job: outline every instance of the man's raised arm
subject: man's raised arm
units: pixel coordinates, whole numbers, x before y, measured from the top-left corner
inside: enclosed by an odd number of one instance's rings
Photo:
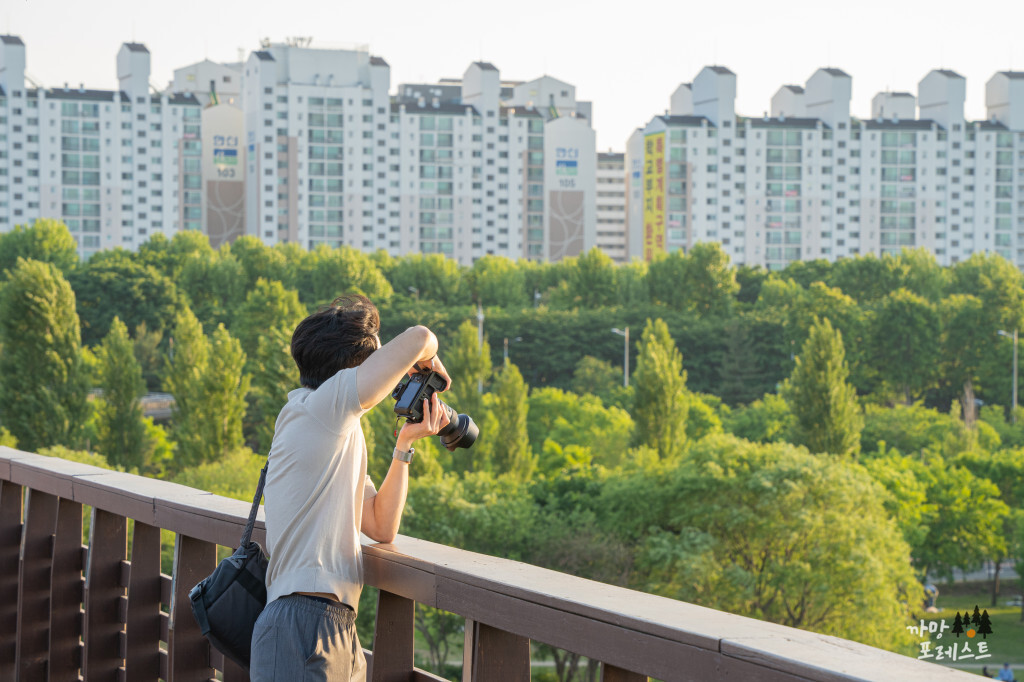
[[[357,378],[357,389],[361,408],[368,409],[374,406],[391,393],[400,381],[418,364],[429,366],[437,355],[438,345],[436,337],[426,326],[419,325],[409,328],[371,354],[359,367]],[[439,361],[434,361],[434,369],[450,380],[446,371]]]

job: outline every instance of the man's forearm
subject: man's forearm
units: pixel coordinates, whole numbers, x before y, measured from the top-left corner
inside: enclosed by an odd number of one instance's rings
[[[394,458],[388,472],[373,502],[374,527],[376,532],[374,539],[380,542],[391,543],[397,535],[408,492],[409,468],[410,464]],[[399,445],[400,449],[408,450],[409,444]]]

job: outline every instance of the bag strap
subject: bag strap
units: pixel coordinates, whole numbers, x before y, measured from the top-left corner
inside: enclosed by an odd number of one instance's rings
[[[246,546],[249,542],[257,514],[259,505],[263,495],[263,491],[267,472],[268,462],[261,471],[260,477],[250,513],[241,539],[240,546]]]

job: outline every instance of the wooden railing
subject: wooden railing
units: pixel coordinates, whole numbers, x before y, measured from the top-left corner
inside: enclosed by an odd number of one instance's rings
[[[217,545],[235,547],[250,505],[179,485],[0,447],[0,680],[195,680],[210,680],[219,669],[227,682],[247,679],[245,672],[210,648],[195,624],[187,595],[191,587],[214,569]],[[373,652],[368,652],[369,677],[373,682],[442,679],[414,668],[414,606],[416,601],[466,618],[463,681],[529,681],[531,639],[601,661],[603,681],[678,680],[893,680],[930,682],[974,678],[961,672],[834,637],[820,635],[582,579],[533,566],[400,536],[393,545],[364,545],[365,583],[379,588]],[[175,533],[173,575],[160,573],[161,528]],[[91,507],[88,546],[82,545],[83,505]],[[264,544],[265,532],[261,512],[253,537]]]

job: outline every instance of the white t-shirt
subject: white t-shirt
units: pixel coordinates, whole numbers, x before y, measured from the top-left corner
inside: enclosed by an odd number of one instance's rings
[[[367,473],[366,445],[360,426],[360,416],[366,412],[360,407],[357,389],[357,367],[340,371],[317,389],[300,388],[289,392],[287,403],[279,414],[268,458],[269,464],[264,493],[268,551],[270,556],[267,578],[267,603],[295,592],[315,592],[333,594],[342,602],[357,610],[363,580],[360,532],[363,501],[377,492]]]

